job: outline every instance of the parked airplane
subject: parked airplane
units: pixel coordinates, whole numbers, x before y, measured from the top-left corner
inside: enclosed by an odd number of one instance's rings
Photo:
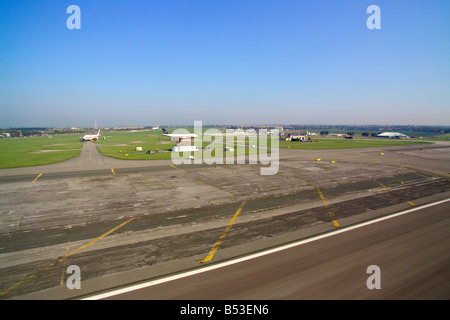
[[[80,139],[84,141],[89,141],[98,140],[99,138],[101,129],[99,129],[97,134],[95,135],[85,135]]]
[[[198,137],[196,136],[198,135],[189,133],[185,134],[171,134],[164,128],[162,128],[163,132],[163,135],[166,136],[171,137],[171,139],[176,140],[178,141],[177,145],[172,148],[172,152],[198,151],[197,147],[194,145],[195,146],[190,145],[191,143],[191,139],[196,138]]]
[[[197,138],[197,136],[198,135],[189,133],[185,134],[171,134],[164,128],[162,128],[163,132],[163,135],[166,136],[177,139],[180,142],[187,139]]]

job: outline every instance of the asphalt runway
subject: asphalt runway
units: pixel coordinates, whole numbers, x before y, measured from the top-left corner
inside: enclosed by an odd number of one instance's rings
[[[248,300],[287,299],[442,299],[446,300],[450,298],[450,243],[448,211],[448,205],[445,203],[355,229],[267,255],[194,275],[155,285],[118,294],[114,292],[104,294],[112,299],[174,300],[243,299]],[[367,271],[370,265],[378,265],[380,272],[380,288],[368,289],[367,282],[373,271]]]
[[[213,263],[324,232],[413,207],[448,198],[450,189],[448,178],[450,143],[441,143],[434,145],[332,150],[280,150],[279,172],[272,176],[260,176],[260,165],[227,165],[187,164],[174,166],[170,160],[152,161],[135,161],[111,159],[99,154],[93,142],[85,142],[80,157],[57,164],[35,167],[0,170],[0,299],[17,297],[30,298],[71,299],[113,287],[202,266],[201,262],[210,257]],[[63,284],[68,279],[65,270],[69,264],[80,265],[83,275],[83,290],[70,292]]]

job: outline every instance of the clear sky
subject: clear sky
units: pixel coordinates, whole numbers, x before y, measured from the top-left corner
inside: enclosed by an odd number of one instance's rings
[[[302,0],[49,0],[43,1],[1,0],[0,8],[0,127],[37,126],[93,126],[96,119],[99,126],[177,124],[193,125],[193,120],[202,120],[204,124],[405,124],[450,125],[450,1],[446,0]],[[81,30],[69,30],[65,24],[70,15],[65,11],[69,5],[78,5],[81,11]],[[365,22],[371,15],[365,12],[372,3],[381,9],[381,30],[369,30]]]

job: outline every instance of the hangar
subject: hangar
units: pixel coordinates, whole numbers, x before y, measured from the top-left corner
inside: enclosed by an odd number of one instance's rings
[[[306,130],[290,130],[285,132],[285,138],[283,138],[287,141],[305,141],[307,136],[308,136],[308,131]]]
[[[408,138],[410,137],[406,135],[401,133],[395,132],[383,132],[385,133],[378,134],[377,137],[393,139],[403,139]]]

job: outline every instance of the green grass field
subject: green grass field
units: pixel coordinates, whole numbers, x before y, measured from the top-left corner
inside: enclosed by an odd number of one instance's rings
[[[111,135],[104,140],[97,142],[99,144],[98,149],[103,155],[118,159],[141,160],[164,159],[171,159],[170,151],[177,141],[171,141],[169,137],[162,136],[158,130],[157,132],[149,132],[123,133]],[[279,148],[285,148],[313,150],[334,149],[362,148],[425,144],[430,143],[418,140],[392,140],[377,138],[365,138],[345,139],[341,137],[326,137],[324,138],[312,138],[313,142],[279,141]],[[257,152],[257,149],[248,148],[248,141],[246,139],[245,154],[253,153]],[[157,151],[157,149],[167,151],[163,153],[145,154],[147,150]],[[203,141],[202,145],[204,149],[211,143]],[[196,157],[201,156],[197,151],[191,154]],[[223,156],[233,154],[230,152],[222,152]],[[136,151],[136,147],[142,147],[143,151]],[[268,137],[267,143],[270,147],[270,137]],[[235,152],[237,147],[235,144]],[[213,152],[212,156],[216,156]]]
[[[176,145],[178,141],[173,141],[168,137],[162,135],[161,131],[146,131],[142,132],[116,133],[110,134],[106,134],[106,139],[101,139],[96,142],[98,151],[105,156],[111,157],[116,159],[131,160],[171,160],[171,148]],[[245,154],[252,154],[257,152],[257,149],[248,148],[248,141],[246,141]],[[206,149],[209,145],[212,149],[211,142],[202,141],[202,147]],[[232,152],[221,151],[217,156],[223,155],[221,156],[233,155]],[[194,157],[198,157],[202,156],[202,151],[189,153]],[[203,156],[216,156],[216,152],[212,151],[211,155],[203,153]],[[136,147],[142,147],[142,151],[136,151]],[[151,154],[145,154],[149,150],[156,152]],[[190,155],[186,153],[182,156],[186,157]],[[156,153],[157,150],[164,151],[160,153]],[[235,152],[238,146],[235,144]]]
[[[424,144],[428,144],[431,142],[427,142],[415,140],[405,140],[373,138],[365,138],[345,139],[341,137],[333,138],[312,138],[312,142],[284,141],[279,141],[279,148],[286,148],[312,150],[335,149],[364,148],[377,147],[396,146],[407,145]]]
[[[450,134],[442,134],[442,135],[424,136],[423,136],[422,140],[438,141],[449,141],[450,139]],[[421,139],[418,139],[416,140],[421,140]]]
[[[43,165],[61,162],[79,156],[83,143],[79,139],[79,135],[53,135],[52,138],[46,137],[17,138],[9,139],[0,139],[0,168],[10,168]],[[161,130],[155,131],[127,132],[105,132],[101,139],[95,142],[99,152],[106,156],[118,159],[131,160],[171,160],[170,150],[177,143],[168,137],[163,136]],[[421,144],[429,143],[419,139],[397,140],[391,140],[376,138],[362,138],[357,135],[354,139],[349,140],[338,137],[328,137],[312,138],[312,142],[297,142],[279,141],[279,148],[306,149],[312,150],[331,149],[365,148]],[[245,154],[256,153],[257,149],[248,148],[248,142],[246,142]],[[146,154],[146,150],[165,150],[161,153]],[[441,137],[435,137],[435,140],[448,140],[448,134]],[[202,145],[204,149],[212,143],[203,141]],[[232,152],[222,152],[222,156],[232,155]],[[142,151],[136,151],[136,147],[142,147]],[[199,157],[200,153],[193,153],[194,157]],[[270,137],[267,143],[270,147]],[[235,152],[237,147],[235,144]]]
[[[98,151],[105,156],[118,159],[133,160],[155,160],[170,159],[170,151],[175,144],[176,146],[176,141],[171,141],[171,139],[163,136],[160,130],[156,131],[128,132],[123,132],[105,133],[105,139],[101,139],[95,142],[97,146]],[[155,151],[160,150],[167,151],[163,153],[146,154],[147,150]],[[142,147],[142,151],[136,151],[136,147]]]
[[[10,139],[0,139],[0,169],[42,165],[56,163],[60,162],[79,156],[82,148],[82,143],[77,135],[53,135],[51,138],[47,137],[14,138]]]

